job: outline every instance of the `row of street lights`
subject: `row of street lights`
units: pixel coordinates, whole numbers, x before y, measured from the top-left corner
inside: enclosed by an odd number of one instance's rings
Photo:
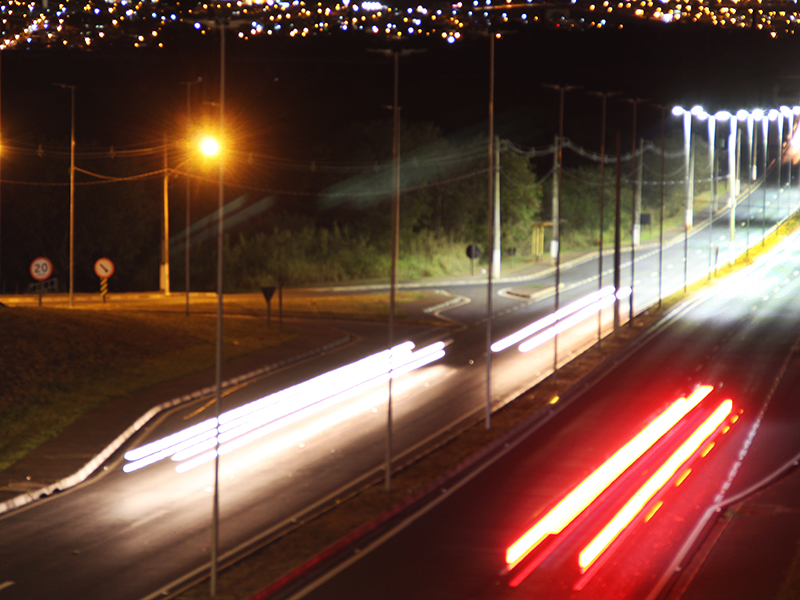
[[[800,106],[785,106],[765,110],[760,108],[749,111],[741,109],[734,112],[722,110],[712,114],[708,112],[700,105],[688,109],[678,106],[672,107],[672,116],[683,118],[684,142],[684,155],[686,179],[686,207],[685,226],[687,231],[693,227],[693,177],[689,176],[691,165],[691,134],[693,118],[707,123],[709,161],[711,172],[711,196],[709,212],[712,219],[714,205],[716,201],[715,152],[717,123],[728,124],[727,154],[728,160],[728,194],[727,205],[730,209],[729,218],[730,237],[729,244],[729,260],[733,261],[736,214],[736,199],[738,195],[740,162],[739,123],[745,124],[748,137],[748,183],[758,178],[755,158],[756,122],[761,122],[763,154],[762,175],[765,179],[768,162],[769,126],[771,122],[776,123],[779,148],[777,160],[778,191],[777,204],[779,222],[780,214],[781,176],[783,156],[784,128],[784,120],[788,120],[791,148],[800,148],[800,137],[794,133],[794,126],[796,121],[800,122]],[[764,221],[766,218],[766,184],[764,190]],[[791,168],[789,174],[789,184],[791,184]]]

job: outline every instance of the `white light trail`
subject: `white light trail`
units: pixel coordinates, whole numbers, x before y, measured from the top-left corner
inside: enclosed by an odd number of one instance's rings
[[[414,352],[414,342],[406,342],[393,348],[370,356],[226,412],[219,419],[219,434],[220,454],[223,454],[288,425],[310,416],[382,383],[440,359],[445,355],[444,342],[437,342]],[[123,472],[131,472],[170,457],[177,462],[183,462],[175,470],[183,472],[214,458],[214,449],[217,444],[217,420],[212,418],[181,431],[127,452],[124,457],[130,462],[123,466]]]
[[[559,321],[551,328],[537,335],[528,339],[519,345],[518,350],[524,353],[530,351],[563,332],[611,305],[617,300],[621,300],[628,297],[632,292],[630,287],[623,287],[615,294],[604,296],[565,319]]]
[[[613,294],[615,289],[613,286],[607,286],[599,290],[591,293],[534,322],[522,329],[492,344],[490,349],[494,352],[500,352],[519,342],[552,325],[564,318],[601,299]]]

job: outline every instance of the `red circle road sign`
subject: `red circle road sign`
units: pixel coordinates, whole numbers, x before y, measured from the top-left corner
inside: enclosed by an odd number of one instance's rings
[[[38,257],[32,261],[29,271],[32,277],[38,281],[43,281],[47,279],[51,276],[53,270],[53,266],[50,260],[45,257]]]
[[[106,258],[101,258],[96,261],[94,266],[94,270],[97,276],[103,279],[111,277],[114,273],[114,264],[110,259]]]

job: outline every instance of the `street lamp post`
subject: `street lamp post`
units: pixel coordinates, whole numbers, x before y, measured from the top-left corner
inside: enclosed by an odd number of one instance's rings
[[[2,221],[0,216],[0,294],[4,293],[3,292],[2,273]],[[0,162],[2,158],[2,129],[0,126]],[[2,208],[2,203],[0,199],[0,215]],[[0,64],[2,53],[0,50]]]
[[[558,135],[557,154],[558,171],[556,175],[557,179],[557,194],[555,215],[553,219],[553,240],[555,247],[555,286],[554,290],[555,300],[555,306],[554,311],[558,311],[560,307],[560,286],[561,232],[560,221],[562,197],[561,190],[562,186],[563,166],[562,156],[563,152],[563,134],[564,100],[565,92],[574,90],[578,86],[560,85],[545,85],[545,87],[558,91],[559,97]],[[554,336],[554,373],[558,373],[558,336]]]
[[[640,237],[641,225],[640,223],[641,195],[637,193],[637,159],[636,154],[637,149],[636,145],[637,127],[637,106],[645,100],[639,98],[623,99],[632,104],[632,145],[631,156],[632,164],[631,171],[632,193],[631,248],[631,291],[629,299],[629,325],[633,327],[634,321],[634,301],[635,279],[635,248],[640,244]]]
[[[188,316],[190,312],[190,218],[191,196],[191,177],[186,177],[186,204],[185,243],[185,267],[186,315]],[[202,77],[198,77],[196,81],[182,82],[182,84],[187,86],[187,110],[186,114],[187,130],[190,126],[191,120],[191,86],[202,83]],[[186,139],[191,139],[192,135],[188,135]]]
[[[392,374],[394,358],[390,351],[394,346],[395,332],[396,298],[398,282],[399,243],[400,193],[400,162],[401,116],[399,101],[399,58],[405,56],[419,52],[422,50],[374,50],[369,51],[391,56],[393,60],[393,100],[392,107],[393,128],[392,151],[392,189],[391,212],[391,250],[390,273],[390,301],[388,335],[388,345],[390,352],[387,410],[387,422],[385,478],[385,489],[390,492],[391,488],[393,453],[393,379]]]
[[[728,120],[729,124],[728,147],[728,156],[729,202],[730,209],[729,216],[729,264],[733,264],[735,252],[735,236],[736,206],[738,177],[737,168],[737,155],[736,150],[737,142],[738,120],[736,114],[731,114]]]
[[[748,151],[747,174],[748,180],[747,227],[747,238],[746,251],[749,256],[750,227],[752,210],[752,184],[754,177],[754,161],[753,159],[754,149],[753,145],[754,141],[754,116],[752,112],[742,110],[742,115],[746,121],[748,137]]]
[[[493,290],[492,285],[494,248],[493,247],[493,200],[494,188],[493,184],[494,164],[494,98],[495,76],[495,40],[496,34],[489,31],[490,51],[488,122],[488,155],[489,159],[488,180],[488,237],[487,241],[488,249],[487,258],[488,262],[487,269],[487,312],[486,335],[486,391],[484,424],[487,431],[491,428],[492,384],[491,376],[492,372],[492,353],[491,349],[492,337]]]
[[[163,191],[163,225],[162,256],[160,274],[160,289],[166,296],[170,295],[169,251],[169,178],[168,155],[168,143],[167,136],[164,134],[164,154],[163,158],[164,164]]]
[[[769,125],[770,119],[767,113],[761,112],[762,140],[763,151],[762,174],[764,179],[763,186],[762,215],[762,248],[765,244],[766,238],[766,217],[767,195],[767,169],[768,165]]]
[[[222,354],[223,332],[223,224],[224,189],[224,162],[220,155],[218,166],[218,206],[217,241],[217,315],[215,389],[216,423],[214,474],[212,561],[211,582],[211,597],[216,596],[219,546],[219,420],[221,412]],[[219,113],[219,136],[225,132],[225,34],[226,24],[217,22],[217,27],[220,32],[220,70]]]
[[[787,203],[787,220],[791,213],[791,205],[792,189],[791,185],[792,181],[792,164],[790,159],[787,166],[787,190],[788,194]],[[787,145],[790,145],[794,128],[794,114],[790,108],[782,106],[780,111],[786,116],[788,123],[788,141]]]
[[[675,106],[671,111],[674,117],[682,117],[683,121],[684,143],[684,160],[685,188],[686,202],[684,231],[684,292],[686,291],[688,274],[688,231],[693,225],[693,180],[691,170],[691,132],[692,116],[695,112],[698,116],[702,114],[702,107],[696,106],[690,110],[686,110],[679,106]]]
[[[218,208],[217,231],[217,311],[215,377],[215,404],[216,428],[213,470],[214,474],[212,520],[210,592],[211,597],[216,597],[217,585],[219,542],[219,420],[221,412],[222,354],[223,330],[223,247],[224,167],[223,155],[218,156]],[[239,26],[245,21],[219,19],[211,21],[203,21],[208,26],[220,31],[220,68],[218,134],[223,135],[225,131],[225,85],[226,29]],[[207,137],[201,144],[202,151],[207,155],[215,155],[219,150],[219,142]]]
[[[777,143],[778,149],[776,161],[777,173],[777,193],[776,197],[777,213],[777,226],[779,229],[781,220],[780,207],[781,185],[783,150],[783,114],[779,111],[774,111],[777,128]]]
[[[603,285],[603,261],[604,215],[604,205],[605,161],[606,124],[607,116],[607,101],[609,97],[618,94],[618,92],[590,92],[590,94],[600,97],[602,101],[601,120],[600,159],[599,227],[598,285],[598,289],[602,289]],[[602,311],[598,311],[598,343],[600,343],[602,338]]]
[[[71,124],[70,147],[70,206],[69,229],[69,308],[74,307],[74,209],[75,187],[75,92],[76,86],[65,84],[55,84],[63,89],[69,89],[71,94]]]
[[[716,200],[716,168],[715,170],[716,119],[713,114],[709,114],[704,112],[702,118],[707,119],[708,143],[709,167],[710,178],[709,211],[709,270],[708,277],[710,281],[713,268],[713,225],[714,211]]]

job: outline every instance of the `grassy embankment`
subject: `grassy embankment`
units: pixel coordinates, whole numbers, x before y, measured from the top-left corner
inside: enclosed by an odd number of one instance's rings
[[[0,472],[43,442],[56,435],[83,414],[106,401],[183,375],[212,367],[215,360],[216,320],[208,317],[216,310],[216,302],[209,299],[193,303],[191,316],[182,315],[183,304],[140,306],[135,312],[110,303],[93,305],[92,309],[0,307]],[[287,324],[282,330],[277,325],[277,308],[274,302],[271,327],[266,324],[264,300],[255,295],[239,298],[233,295],[226,298],[225,312],[239,316],[225,320],[223,354],[226,361],[302,336],[314,339],[314,328]],[[285,308],[293,313],[336,314],[361,318],[383,318],[387,312],[385,295],[371,294],[353,298],[335,297],[287,301]],[[419,294],[400,294],[400,313],[404,302],[417,301]]]

